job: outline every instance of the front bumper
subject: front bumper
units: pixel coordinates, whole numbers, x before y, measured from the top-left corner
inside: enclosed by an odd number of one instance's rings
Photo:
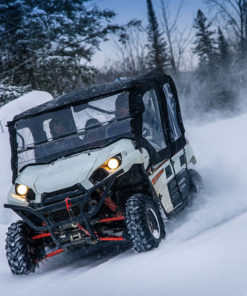
[[[80,223],[84,225],[89,234],[92,241],[97,241],[97,238],[93,230],[93,226],[95,218],[93,217],[100,211],[105,199],[109,194],[117,176],[123,172],[119,171],[98,183],[87,191],[83,187],[81,184],[77,184],[72,188],[75,190],[68,192],[60,193],[51,197],[47,197],[46,194],[43,194],[41,204],[30,206],[24,206],[5,204],[4,207],[12,209],[16,213],[32,228],[38,232],[49,232],[56,246],[60,248],[63,244],[63,241],[56,230],[60,227],[69,224],[75,224]],[[88,210],[88,202],[93,192],[98,189],[101,189],[104,188],[103,194],[99,197],[97,204],[92,209]],[[57,219],[57,213],[67,213],[67,215],[63,215],[63,219]],[[70,208],[74,214],[70,215],[69,216],[68,203]],[[67,243],[66,247],[72,244],[71,243]],[[47,200],[49,204],[47,206]]]

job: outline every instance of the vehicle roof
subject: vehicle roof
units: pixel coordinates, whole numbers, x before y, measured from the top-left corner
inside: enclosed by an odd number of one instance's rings
[[[133,88],[151,81],[161,77],[166,78],[170,77],[166,75],[162,70],[156,70],[142,75],[118,81],[108,83],[92,85],[92,86],[79,89],[66,94],[56,98],[46,103],[39,105],[28,110],[15,116],[12,121],[7,124],[11,125],[18,120],[33,116],[47,112],[64,107],[69,105],[91,100],[105,95],[115,93]]]

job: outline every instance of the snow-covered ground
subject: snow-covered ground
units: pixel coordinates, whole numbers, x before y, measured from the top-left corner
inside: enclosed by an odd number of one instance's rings
[[[0,209],[0,279],[1,295],[23,295],[70,296],[117,295],[144,296],[148,295],[191,296],[247,296],[247,233],[246,229],[247,221],[247,139],[243,129],[247,124],[247,113],[234,118],[217,121],[204,125],[190,124],[186,126],[187,134],[198,160],[197,168],[204,180],[205,190],[195,198],[191,206],[181,213],[173,220],[167,223],[167,236],[158,249],[141,254],[137,254],[127,249],[120,250],[110,247],[105,248],[101,256],[95,252],[71,254],[66,253],[58,255],[43,262],[35,274],[27,276],[13,276],[10,271],[5,256],[4,247],[5,233],[7,229],[7,224],[14,218],[7,209]],[[5,194],[10,184],[10,169],[6,161],[9,157],[8,144],[4,143],[3,136],[0,140],[0,160],[4,165],[1,171],[0,186],[2,193],[1,203],[4,203]]]

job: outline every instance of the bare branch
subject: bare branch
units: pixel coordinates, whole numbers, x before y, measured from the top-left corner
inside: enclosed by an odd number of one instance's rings
[[[192,28],[188,34],[186,34],[187,28],[184,29],[183,32],[179,32],[177,28],[177,24],[183,5],[184,1],[182,0],[180,1],[174,17],[171,21],[169,10],[170,0],[160,0],[160,6],[162,19],[161,22],[163,26],[163,30],[166,36],[168,43],[169,50],[170,56],[170,62],[173,69],[175,72],[179,68],[181,61],[183,55],[189,43],[190,38],[191,34]]]
[[[241,27],[239,25],[237,21],[233,16],[222,3],[217,0],[209,0],[206,2],[211,3],[217,7],[220,8],[221,12],[222,13],[226,15],[229,19],[232,24],[236,26],[238,31],[240,32],[241,31]]]

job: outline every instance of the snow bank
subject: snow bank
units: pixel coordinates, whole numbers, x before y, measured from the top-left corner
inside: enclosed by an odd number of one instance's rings
[[[0,108],[0,133],[7,133],[7,129],[6,127],[7,121],[11,121],[15,115],[23,112],[33,107],[41,104],[53,99],[52,95],[47,92],[41,91],[32,91],[4,105]]]
[[[14,100],[5,105],[0,108],[0,162],[1,166],[0,179],[1,197],[0,202],[0,223],[9,223],[10,217],[14,215],[7,210],[3,210],[3,205],[6,201],[7,193],[11,185],[12,171],[11,173],[10,160],[11,156],[10,151],[9,139],[8,130],[6,126],[7,122],[12,120],[15,115],[23,112],[28,109],[46,102],[53,99],[52,95],[46,92],[40,91],[33,91],[26,94],[17,99]]]

